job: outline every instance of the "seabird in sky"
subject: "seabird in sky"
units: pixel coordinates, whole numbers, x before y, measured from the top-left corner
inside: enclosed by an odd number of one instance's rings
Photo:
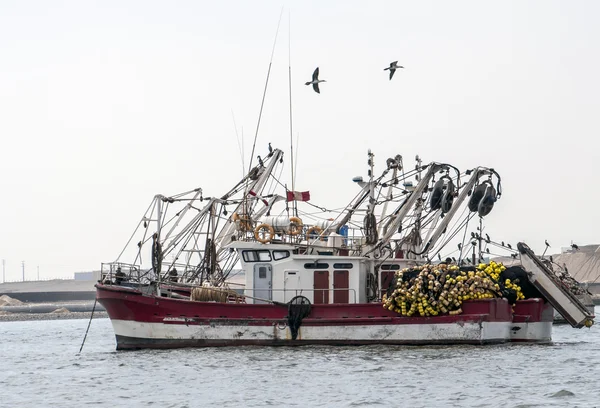
[[[314,72],[312,76],[312,81],[304,83],[308,86],[312,84],[313,88],[315,92],[320,93],[319,86],[318,84],[321,82],[327,82],[324,80],[319,80],[318,75],[319,77],[319,67],[317,67]]]
[[[395,62],[390,63],[390,66],[386,68],[384,68],[384,72],[385,70],[389,70],[390,71],[389,78],[391,80],[397,68],[404,68],[403,66],[399,66],[397,65],[398,61],[393,61]]]

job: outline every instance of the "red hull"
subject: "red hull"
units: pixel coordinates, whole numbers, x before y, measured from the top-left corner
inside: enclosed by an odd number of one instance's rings
[[[164,297],[146,296],[135,290],[117,286],[106,286],[97,284],[97,298],[107,311],[111,319],[130,320],[141,322],[164,322],[164,319],[175,318],[187,319],[187,324],[204,324],[217,321],[236,321],[252,325],[270,325],[274,322],[285,322],[288,311],[286,305],[206,302],[195,302]],[[365,322],[385,322],[389,324],[422,324],[426,322],[447,323],[455,323],[461,321],[505,321],[513,319],[510,306],[504,299],[469,300],[462,305],[463,314],[452,316],[448,315],[432,317],[403,317],[394,312],[383,308],[382,303],[352,304],[324,304],[312,305],[310,316],[303,320],[303,325],[342,324],[365,324]]]
[[[419,317],[404,317],[383,308],[381,303],[312,305],[310,315],[302,320],[301,329],[305,336],[293,341],[286,332],[288,310],[286,305],[200,302],[144,295],[139,291],[125,287],[97,284],[97,299],[106,309],[113,323],[117,340],[117,349],[196,347],[240,345],[282,345],[289,346],[309,344],[348,345],[377,344],[469,344],[500,343],[512,340],[509,331],[528,330],[524,325],[547,321],[549,307],[537,299],[519,302],[514,308],[514,317],[511,307],[505,299],[491,299],[463,302],[463,314],[453,316]],[[217,331],[217,335],[197,334]],[[536,341],[530,336],[523,341]],[[499,332],[506,327],[506,336]],[[455,336],[446,336],[454,331]]]

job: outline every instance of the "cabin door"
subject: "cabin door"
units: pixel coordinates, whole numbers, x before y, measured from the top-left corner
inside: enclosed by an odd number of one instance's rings
[[[254,284],[253,291],[253,296],[261,299],[272,300],[272,268],[270,264],[258,264],[254,266],[254,275],[253,280]],[[254,300],[254,303],[257,304],[267,303],[267,302],[258,300]]]
[[[286,270],[284,273],[284,301],[288,302],[294,297],[302,294],[302,287],[301,287],[299,271],[297,270]]]
[[[323,271],[314,271],[314,295],[313,304],[329,304],[329,270]]]
[[[334,290],[333,299],[333,303],[349,303],[349,271],[345,270],[334,270],[334,282],[333,286]]]

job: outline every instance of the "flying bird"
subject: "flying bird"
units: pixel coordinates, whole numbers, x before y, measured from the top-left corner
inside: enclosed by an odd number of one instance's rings
[[[320,94],[319,85],[320,82],[327,82],[324,80],[319,80],[318,75],[319,77],[319,67],[317,67],[313,73],[312,77],[312,81],[304,83],[308,86],[312,84],[314,91]]]
[[[383,71],[388,70],[390,71],[389,77],[389,80],[391,80],[394,75],[395,71],[399,68],[404,68],[403,66],[399,66],[397,65],[398,61],[393,61],[395,62],[390,63],[390,66],[383,69],[385,70]]]

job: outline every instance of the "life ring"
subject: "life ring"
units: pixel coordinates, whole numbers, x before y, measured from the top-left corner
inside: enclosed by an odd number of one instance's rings
[[[315,234],[320,236],[320,240],[322,241],[324,240],[324,236],[321,235],[323,231],[323,230],[321,227],[317,226],[312,226],[306,231],[306,235],[307,239],[310,239],[311,235],[315,235]]]
[[[257,241],[264,244],[270,242],[273,238],[275,234],[274,228],[270,224],[264,223],[263,223],[259,225],[254,229],[254,236]],[[265,229],[268,234],[267,236],[265,233]],[[261,234],[262,232],[262,236],[261,238]]]
[[[289,231],[288,229],[288,234],[293,236],[297,235],[302,231],[303,227],[303,223],[301,219],[297,217],[290,217],[289,222],[290,220]]]

